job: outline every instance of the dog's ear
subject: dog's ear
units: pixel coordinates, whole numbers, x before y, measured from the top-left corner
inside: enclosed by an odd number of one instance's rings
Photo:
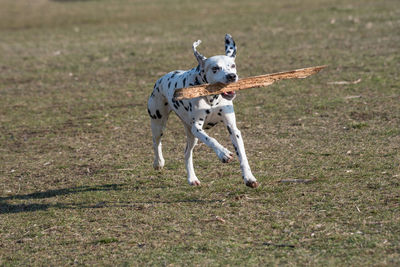
[[[225,39],[225,52],[226,56],[227,56],[235,58],[236,56],[237,48],[235,42],[230,34],[226,34]]]
[[[205,61],[207,58],[198,52],[196,49],[196,48],[199,44],[200,46],[201,40],[197,40],[199,41],[194,42],[192,48],[193,46],[193,51],[196,58],[201,68],[204,68]]]

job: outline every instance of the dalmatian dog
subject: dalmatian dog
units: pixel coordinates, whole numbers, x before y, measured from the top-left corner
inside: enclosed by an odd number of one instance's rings
[[[235,151],[240,161],[242,176],[246,185],[253,188],[257,187],[258,183],[251,171],[245,152],[242,136],[236,125],[236,120],[232,100],[236,97],[235,92],[230,92],[217,95],[208,96],[178,101],[174,99],[174,93],[175,89],[207,83],[229,83],[236,82],[238,78],[235,62],[235,59],[237,50],[236,45],[231,35],[226,34],[225,39],[225,55],[219,55],[207,58],[198,52],[196,48],[202,41],[199,40],[193,43],[193,52],[198,62],[198,66],[186,71],[179,70],[171,72],[158,79],[150,96],[148,102],[148,112],[151,118],[151,127],[153,139],[153,145],[155,156],[153,167],[156,169],[162,169],[165,162],[162,153],[162,148],[161,139],[170,112],[173,110],[183,123],[187,138],[187,142],[184,155],[189,184],[196,186],[200,185],[200,181],[196,176],[194,171],[192,155],[193,155],[193,149],[199,140],[215,151],[219,159],[224,163],[230,163],[233,159],[233,154],[205,132],[205,130],[210,128],[221,122],[224,123],[229,133]]]

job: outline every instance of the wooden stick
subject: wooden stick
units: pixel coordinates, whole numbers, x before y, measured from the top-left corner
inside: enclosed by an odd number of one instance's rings
[[[318,72],[326,67],[326,65],[322,66],[312,67],[283,72],[250,77],[239,80],[238,82],[226,84],[220,83],[210,84],[206,84],[184,88],[176,89],[174,94],[175,100],[188,99],[203,96],[219,94],[226,92],[242,90],[252,88],[264,87],[268,86],[272,84],[276,81],[286,79],[301,78],[305,78],[309,76]]]

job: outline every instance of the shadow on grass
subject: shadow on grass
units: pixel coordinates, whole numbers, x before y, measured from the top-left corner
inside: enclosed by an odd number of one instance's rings
[[[213,200],[195,199],[197,198],[180,199],[168,201],[163,201],[158,199],[145,201],[124,201],[120,202],[110,201],[102,201],[95,203],[64,203],[46,204],[36,203],[10,204],[5,201],[10,200],[22,200],[43,199],[58,196],[88,192],[107,191],[120,191],[127,184],[106,184],[108,185],[90,186],[81,186],[77,187],[45,191],[43,192],[37,192],[29,194],[24,194],[5,197],[0,197],[0,214],[10,214],[24,212],[31,212],[48,210],[49,208],[64,209],[89,209],[122,207],[129,208],[133,210],[142,210],[153,206],[160,205],[182,203],[209,204],[218,203],[223,201],[217,199]]]
[[[93,186],[81,186],[77,187],[60,189],[44,191],[45,192],[37,192],[29,194],[17,195],[5,197],[0,197],[0,201],[18,199],[38,199],[49,198],[51,197],[64,195],[75,194],[84,192],[97,191],[102,191],[121,190],[121,187],[125,185],[126,184],[105,184],[107,185]]]
[[[42,210],[46,210],[51,207],[56,208],[71,208],[72,204],[40,204],[36,203],[30,204],[9,204],[4,201],[11,200],[18,200],[40,199],[49,198],[53,197],[86,192],[103,191],[112,191],[121,190],[124,184],[105,184],[107,185],[91,186],[81,186],[77,187],[60,189],[44,191],[45,192],[33,192],[35,193],[17,195],[5,197],[0,197],[0,214],[24,212],[28,211],[30,212]]]

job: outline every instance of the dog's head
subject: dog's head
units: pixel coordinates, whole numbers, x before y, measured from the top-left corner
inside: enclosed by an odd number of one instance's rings
[[[199,40],[193,43],[193,48],[194,54],[199,64],[200,70],[204,76],[204,79],[209,83],[227,83],[236,82],[238,78],[235,61],[236,53],[237,50],[236,45],[230,34],[226,34],[225,39],[225,55],[219,55],[207,58],[198,52],[195,48],[202,42]],[[228,92],[221,95],[226,99],[231,100],[236,96],[235,92]]]

